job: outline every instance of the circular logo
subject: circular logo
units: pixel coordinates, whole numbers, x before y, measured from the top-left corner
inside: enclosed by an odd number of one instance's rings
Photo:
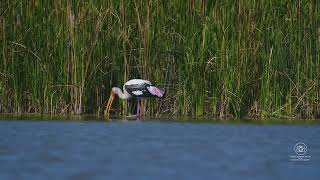
[[[295,153],[298,155],[304,155],[307,151],[307,147],[304,143],[300,142],[296,144],[294,148]]]

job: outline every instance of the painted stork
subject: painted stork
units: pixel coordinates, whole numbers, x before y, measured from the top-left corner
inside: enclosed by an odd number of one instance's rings
[[[150,97],[155,97],[160,98],[164,97],[164,91],[163,91],[159,88],[153,85],[150,81],[141,79],[131,79],[125,83],[123,87],[123,91],[119,88],[117,87],[113,87],[108,102],[106,106],[105,113],[108,114],[111,108],[113,100],[116,95],[121,99],[126,100],[132,97],[136,98],[137,100],[137,109],[136,114],[137,112],[137,117],[139,117],[143,116],[145,112],[144,113],[145,108],[143,102],[141,101],[145,98]]]

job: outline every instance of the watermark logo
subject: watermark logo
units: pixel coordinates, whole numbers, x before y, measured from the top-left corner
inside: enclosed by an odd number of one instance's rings
[[[306,154],[307,150],[307,147],[304,143],[300,142],[296,144],[294,148],[295,153],[298,155],[302,155]]]
[[[307,155],[307,151],[308,149],[306,144],[302,142],[298,142],[294,147],[293,149],[296,154],[297,155],[291,155],[290,158],[291,161],[309,161],[311,158],[311,156]]]

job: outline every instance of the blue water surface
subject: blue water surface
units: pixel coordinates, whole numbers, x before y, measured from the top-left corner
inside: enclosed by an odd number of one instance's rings
[[[10,120],[6,121],[0,120],[0,180],[19,180],[68,179],[72,180],[103,179],[144,179],[148,180],[187,179],[241,179],[245,180],[252,179],[285,179],[289,180],[314,179],[320,179],[320,142],[319,138],[320,132],[319,126],[297,125],[270,125],[248,124],[188,123],[153,121],[122,121],[110,122],[84,121],[20,121]],[[290,156],[295,156],[294,147],[297,142],[304,142],[307,146],[307,151],[305,155],[309,156],[310,161],[292,161]]]

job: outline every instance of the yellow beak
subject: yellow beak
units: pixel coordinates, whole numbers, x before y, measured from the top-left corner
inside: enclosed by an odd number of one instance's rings
[[[106,106],[105,113],[105,115],[107,115],[111,112],[110,111],[114,98],[115,94],[112,92],[111,92],[108,102]]]

